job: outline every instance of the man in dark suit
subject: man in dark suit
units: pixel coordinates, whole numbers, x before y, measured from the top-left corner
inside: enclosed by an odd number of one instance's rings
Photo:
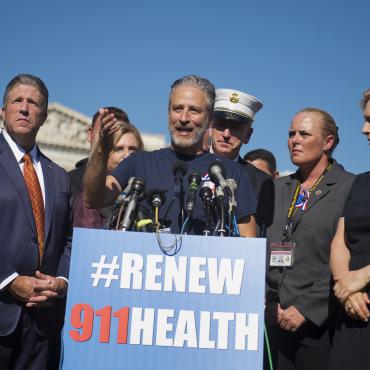
[[[0,369],[58,369],[60,346],[60,334],[63,323],[65,301],[70,255],[69,233],[70,229],[68,190],[69,186],[67,173],[43,155],[39,150],[35,142],[37,132],[47,118],[48,91],[42,80],[34,76],[22,74],[17,76],[9,82],[4,95],[2,113],[5,127],[0,135],[0,206],[2,213],[0,224],[0,259]]]
[[[276,165],[276,160],[272,152],[262,148],[250,151],[244,155],[243,160],[249,163],[266,173],[274,179],[279,178],[279,172]]]
[[[216,89],[216,96],[210,135],[211,137],[211,151],[219,156],[223,156],[236,161],[244,167],[248,175],[257,200],[257,208],[256,219],[257,223],[262,231],[272,221],[274,193],[273,192],[274,187],[271,177],[251,164],[243,160],[239,154],[242,145],[248,143],[253,132],[252,124],[256,113],[263,107],[262,103],[257,99],[250,95],[240,91],[228,89]]]

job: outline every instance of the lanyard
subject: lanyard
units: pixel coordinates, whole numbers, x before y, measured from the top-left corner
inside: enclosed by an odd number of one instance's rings
[[[292,218],[296,210],[297,210],[296,205],[301,186],[301,182],[299,181],[298,181],[292,200],[288,210],[286,224],[282,239],[283,243],[289,241],[289,235],[288,228],[291,223]],[[316,189],[325,176],[327,172],[331,169],[332,165],[331,161],[321,175],[316,181],[312,187],[308,190],[308,194],[309,194]]]

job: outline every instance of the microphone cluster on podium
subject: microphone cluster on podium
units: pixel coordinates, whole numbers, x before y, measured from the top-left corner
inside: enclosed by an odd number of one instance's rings
[[[156,188],[146,192],[144,179],[137,177],[130,178],[126,187],[117,199],[111,211],[108,228],[125,231],[159,232],[166,227],[164,222],[169,210],[175,203],[179,210],[179,217],[181,228],[180,234],[192,233],[193,222],[197,222],[197,226],[203,225],[203,235],[232,236],[239,236],[235,213],[237,205],[235,193],[237,188],[237,182],[233,179],[225,179],[225,169],[222,161],[216,160],[208,167],[208,174],[202,176],[199,172],[192,172],[186,177],[188,170],[187,164],[182,161],[177,161],[172,168],[174,179],[173,195],[166,206],[167,210],[163,212],[164,216],[160,219],[159,212],[166,202],[165,194],[168,190]],[[203,205],[195,212],[197,200]],[[199,210],[203,210],[203,214],[199,215]],[[142,203],[146,199],[146,206]]]

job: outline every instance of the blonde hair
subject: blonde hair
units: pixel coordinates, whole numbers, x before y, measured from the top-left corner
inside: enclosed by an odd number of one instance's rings
[[[128,133],[132,133],[137,141],[138,143],[138,150],[140,151],[144,150],[144,146],[142,138],[137,128],[131,124],[126,122],[119,122],[119,129],[114,135],[113,141],[114,145],[115,146],[122,136]]]

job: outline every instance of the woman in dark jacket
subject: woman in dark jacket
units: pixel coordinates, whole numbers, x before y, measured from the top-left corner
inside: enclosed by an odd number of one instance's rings
[[[297,113],[293,120],[289,129],[288,146],[292,162],[298,167],[297,173],[275,180],[275,204],[274,221],[268,232],[269,257],[267,271],[266,319],[275,370],[304,369],[326,370],[330,347],[330,341],[328,327],[328,319],[330,311],[330,282],[331,276],[329,266],[330,244],[335,232],[342,209],[354,176],[346,171],[332,158],[332,153],[339,140],[336,126],[333,119],[327,112],[314,108],[307,108]]]

